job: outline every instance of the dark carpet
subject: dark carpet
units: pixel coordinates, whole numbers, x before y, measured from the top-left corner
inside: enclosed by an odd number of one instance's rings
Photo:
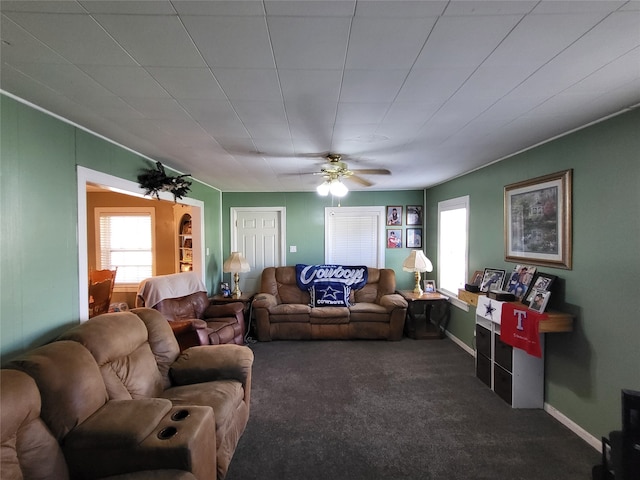
[[[592,466],[600,461],[598,452],[542,410],[513,409],[474,377],[474,359],[448,339],[425,341],[404,339],[399,342],[373,341],[285,341],[251,344],[255,355],[250,419],[233,458],[226,480],[277,479],[326,480],[429,479],[590,480]]]

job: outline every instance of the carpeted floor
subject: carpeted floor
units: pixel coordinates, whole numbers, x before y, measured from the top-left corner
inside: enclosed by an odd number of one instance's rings
[[[449,340],[418,341],[404,338],[401,342],[369,341],[272,342],[251,344],[255,354],[250,420],[233,458],[226,480],[278,479],[321,480],[431,479],[582,480],[591,479],[591,467],[599,461],[599,453],[543,411],[512,409],[474,377],[474,359]]]

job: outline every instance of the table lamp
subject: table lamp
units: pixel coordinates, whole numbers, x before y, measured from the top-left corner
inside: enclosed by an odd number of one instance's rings
[[[421,282],[421,272],[431,272],[433,268],[431,261],[426,257],[422,250],[412,250],[407,258],[403,261],[403,270],[406,271],[415,273],[415,279],[416,283],[413,292],[418,295],[422,295],[423,291],[420,284]]]
[[[223,272],[228,273],[234,273],[234,289],[232,293],[232,298],[240,298],[242,294],[239,288],[239,272],[250,272],[250,265],[240,252],[232,252],[230,256],[225,261],[223,265]]]

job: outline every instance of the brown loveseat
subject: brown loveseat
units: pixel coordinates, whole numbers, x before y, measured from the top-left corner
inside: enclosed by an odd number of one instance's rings
[[[15,386],[15,378],[6,385],[4,370],[2,376],[2,478],[67,478],[63,472],[68,470],[69,478],[91,479],[151,470],[164,470],[161,474],[130,478],[192,478],[201,479],[224,478],[237,444],[248,420],[253,354],[249,347],[234,345],[200,346],[191,348],[180,354],[177,342],[168,323],[158,311],[141,307],[132,311],[100,315],[67,331],[56,341],[28,352],[9,363],[8,368],[22,371],[33,378],[42,399],[40,430],[49,431],[57,441],[40,454],[34,453],[34,445],[46,436],[29,425],[27,438],[35,441],[5,443],[5,438],[13,438],[14,422],[4,422],[6,413],[13,417],[37,417],[37,399],[26,409],[14,399],[25,387]],[[43,477],[24,475],[25,471],[36,469],[34,462],[55,465],[58,473]],[[6,395],[14,397],[9,403],[12,407],[5,409]],[[63,464],[56,445],[61,445],[64,456]],[[19,465],[10,473],[11,463]],[[5,468],[5,458],[11,459]]]
[[[311,300],[309,292],[298,287],[296,280],[296,267],[292,266],[265,268],[262,273],[260,293],[256,295],[252,307],[255,316],[258,341],[267,341],[283,339],[376,339],[401,340],[407,307],[407,303],[400,295],[395,293],[395,272],[391,269],[368,268],[368,283],[362,288],[351,292],[351,307],[330,306],[310,307]]]
[[[160,311],[169,322],[182,349],[197,345],[213,345],[233,343],[239,345],[244,345],[245,326],[244,311],[244,305],[240,302],[218,305],[211,304],[202,281],[195,272],[183,272],[181,273],[151,277],[141,282],[136,299],[136,307],[149,307]]]

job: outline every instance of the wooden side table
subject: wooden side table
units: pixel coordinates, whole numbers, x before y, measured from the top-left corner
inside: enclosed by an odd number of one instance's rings
[[[218,305],[239,302],[243,303],[245,305],[245,309],[249,309],[248,308],[254,296],[254,293],[243,293],[239,298],[233,297],[225,297],[221,294],[217,294],[209,298],[211,304]]]
[[[439,339],[444,338],[444,334],[450,318],[449,297],[438,293],[425,293],[419,295],[410,290],[402,290],[397,292],[408,302],[407,315],[405,325],[405,331],[410,338],[417,339]],[[437,307],[442,310],[438,318],[432,319],[433,307]],[[423,322],[418,320],[418,315],[425,317]]]

